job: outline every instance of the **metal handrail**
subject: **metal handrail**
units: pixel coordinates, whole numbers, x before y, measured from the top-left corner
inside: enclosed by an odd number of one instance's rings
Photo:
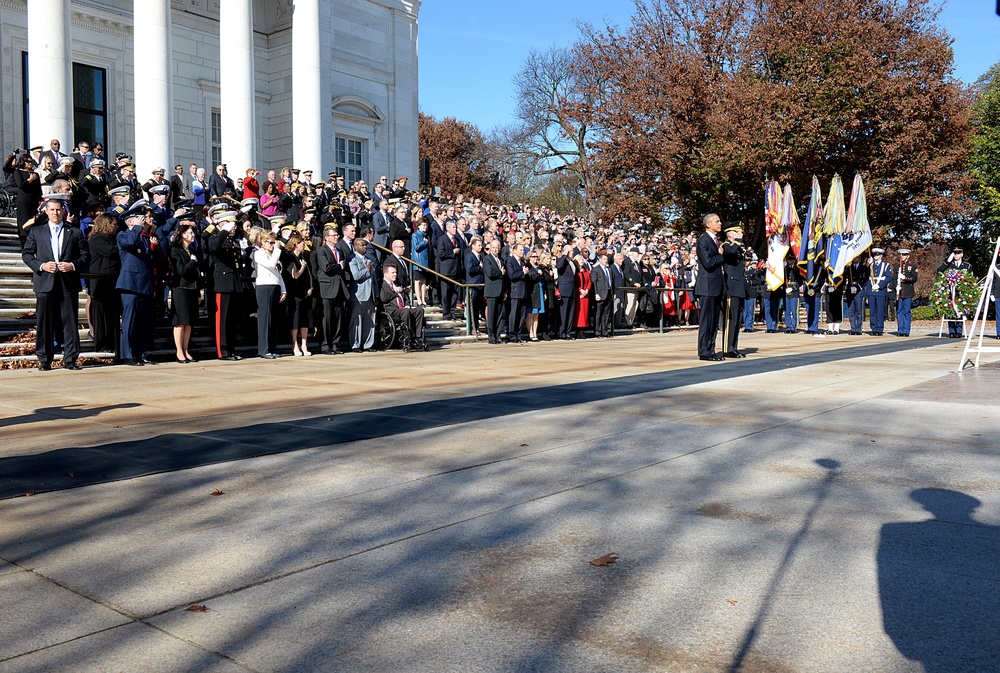
[[[412,282],[414,266],[442,280],[465,290],[466,299],[464,303],[466,336],[472,335],[473,328],[472,289],[485,287],[485,283],[472,284],[459,282],[421,264],[404,255],[399,256],[409,264],[409,276]],[[392,250],[373,241],[367,242],[377,249],[394,256]],[[411,281],[410,292],[410,301],[412,306],[413,296],[413,286]],[[479,325],[474,325],[477,333]]]

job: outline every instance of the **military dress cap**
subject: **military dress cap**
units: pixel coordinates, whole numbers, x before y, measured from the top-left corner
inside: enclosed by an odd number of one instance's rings
[[[881,255],[885,252],[883,248],[879,248],[877,247],[872,249],[872,254],[875,255]]]
[[[29,147],[29,152],[39,152],[43,151],[44,148],[41,146],[35,146],[30,148]]]
[[[312,175],[314,171],[310,170],[303,170],[305,171],[301,171],[301,173],[303,176],[308,175]]]
[[[183,209],[186,210],[191,210],[193,203],[193,199],[185,199],[174,202],[174,209],[175,213],[179,210]]]
[[[910,254],[910,250],[908,249],[903,248],[898,251],[900,255],[908,255]]]
[[[259,206],[259,199],[250,197],[250,198],[243,199],[240,203],[241,206]]]
[[[272,226],[276,225],[280,226],[285,225],[287,221],[287,217],[284,215],[275,215],[268,217],[268,220]]]
[[[99,159],[93,159],[90,163],[90,167],[103,167],[105,166],[105,162],[103,160]]]
[[[59,164],[62,165],[71,165],[73,164],[75,160],[71,157],[67,156],[65,156],[60,159]]]
[[[152,172],[152,174],[156,175],[157,174],[165,174],[165,169],[161,167],[156,167]]]
[[[217,213],[214,218],[215,223],[221,223],[225,222],[236,221],[238,213],[234,211],[227,211],[229,210]]]
[[[300,170],[296,168],[291,168],[290,171],[292,174],[296,174],[300,173]]]
[[[742,226],[738,224],[734,224],[729,226],[724,229],[724,233],[735,232],[742,232]]]
[[[130,163],[126,163],[120,166],[121,171],[122,170],[126,170],[130,171],[134,173],[136,169],[135,170],[135,165]]]
[[[130,155],[124,154],[122,156],[117,159],[120,160],[124,160],[128,163],[132,163],[134,158]]]
[[[109,190],[108,194],[111,196],[129,195],[131,191],[129,185],[119,185]]]
[[[155,185],[148,190],[151,195],[165,195],[169,194],[170,190],[170,186],[167,184],[163,184],[159,185]]]
[[[956,254],[963,254],[963,249],[959,247],[956,247],[952,249],[952,252]]]
[[[332,171],[328,173],[328,178],[330,179],[334,179],[340,176],[334,171]]]
[[[208,213],[209,217],[213,217],[217,214],[229,210],[229,205],[224,203],[215,203],[209,207]]]
[[[129,220],[139,217],[144,217],[149,204],[145,199],[139,199],[132,204],[124,215],[124,219]]]
[[[56,201],[65,204],[70,200],[71,196],[70,194],[58,193],[51,193],[49,194],[43,195],[42,200],[43,205],[51,201]]]
[[[126,157],[126,153],[122,152],[117,152],[115,155],[115,160],[117,161],[122,159]]]

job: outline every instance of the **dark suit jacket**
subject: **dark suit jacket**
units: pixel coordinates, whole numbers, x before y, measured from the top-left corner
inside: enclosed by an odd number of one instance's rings
[[[397,279],[396,284],[401,287],[409,287],[411,284],[411,280],[408,271],[408,263],[404,260],[402,260],[394,255],[390,254],[385,257],[382,265],[393,265],[397,270]]]
[[[211,264],[213,276],[214,288],[217,293],[230,294],[241,292],[241,283],[239,275],[239,271],[242,265],[241,251],[229,233],[221,229],[217,229],[208,240],[208,249],[211,256]]]
[[[620,299],[625,299],[625,293],[622,289],[625,285],[625,278],[622,268],[613,264],[609,267],[611,272],[613,285],[615,289],[615,296]]]
[[[526,295],[525,275],[523,269],[522,260],[513,255],[506,259],[505,265],[509,284],[509,294],[512,299],[524,299]]]
[[[570,260],[568,256],[562,256],[557,259],[556,266],[558,276],[557,279],[557,287],[561,297],[569,298],[574,296],[576,280],[576,274],[575,263]]]
[[[695,295],[700,296],[721,296],[724,290],[723,257],[719,252],[714,238],[706,231],[698,240],[696,249],[699,268],[695,286]]]
[[[350,273],[346,266],[342,263],[337,263],[333,253],[328,245],[324,244],[311,253],[316,259],[316,272],[321,298],[332,300],[346,301],[349,297],[348,288],[345,276]],[[342,256],[340,262],[344,262],[347,258]]]
[[[470,250],[465,257],[465,262],[466,282],[472,284],[484,283],[485,279],[482,261],[482,253],[480,253],[480,258],[477,258],[474,252]]]
[[[613,298],[614,286],[611,267],[602,267],[600,264],[594,266],[591,272],[591,277],[594,289],[595,299],[599,294],[601,303]],[[607,274],[603,273],[606,269]]]
[[[117,238],[121,264],[117,285],[117,289],[137,294],[152,295],[154,287],[153,282],[153,270],[152,251],[149,239],[141,234],[141,228],[136,230],[127,229],[118,233]]]
[[[484,255],[482,264],[485,280],[484,296],[488,298],[495,298],[503,296],[505,278],[502,271],[501,262],[498,264],[497,259],[490,255]]]
[[[446,233],[435,241],[435,254],[438,261],[438,272],[450,278],[458,278],[461,261],[461,244],[457,232],[453,243]],[[456,254],[453,250],[458,247],[460,252]]]
[[[42,224],[29,228],[22,253],[22,261],[33,270],[32,284],[35,294],[51,293],[59,282],[65,291],[77,293],[81,290],[80,269],[85,267],[89,260],[89,251],[82,232],[77,228],[63,224],[62,243],[60,250],[60,261],[72,262],[76,270],[68,272],[49,273],[41,270],[42,264],[53,261],[49,225],[47,221]]]
[[[235,190],[235,185],[231,179],[227,177],[224,178],[216,173],[213,173],[208,179],[209,196],[217,196],[222,195],[229,189]]]

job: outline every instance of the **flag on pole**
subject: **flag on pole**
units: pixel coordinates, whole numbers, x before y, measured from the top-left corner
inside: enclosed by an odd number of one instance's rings
[[[765,188],[765,225],[768,238],[768,252],[765,279],[769,287],[772,291],[784,283],[784,265],[783,260],[788,250],[788,237],[783,218],[786,205],[776,181],[769,181]],[[785,197],[789,202],[791,198],[790,187],[786,186]]]
[[[843,251],[843,242],[847,224],[843,194],[843,188],[842,181],[839,175],[835,175],[832,183],[825,210],[824,229],[827,239],[825,265],[830,272],[830,279],[834,286],[839,286],[842,279],[843,269],[842,265],[838,275],[836,268]]]
[[[813,175],[811,198],[806,220],[802,233],[802,241],[797,259],[797,265],[804,274],[806,283],[814,283],[818,274],[822,268],[822,263],[825,256],[824,229],[824,217],[821,192],[818,179]]]
[[[839,279],[847,265],[871,246],[873,239],[868,220],[865,190],[862,177],[858,173],[854,179],[850,203],[847,214],[845,231],[838,256],[831,268],[833,275]]]

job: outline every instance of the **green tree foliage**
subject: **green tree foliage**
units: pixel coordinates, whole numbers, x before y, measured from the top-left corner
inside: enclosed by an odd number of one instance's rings
[[[1000,232],[1000,63],[996,63],[976,84],[976,99],[973,105],[973,120],[975,132],[972,139],[971,163],[973,176],[976,182],[975,194],[979,203],[979,215],[983,235],[995,241]]]

